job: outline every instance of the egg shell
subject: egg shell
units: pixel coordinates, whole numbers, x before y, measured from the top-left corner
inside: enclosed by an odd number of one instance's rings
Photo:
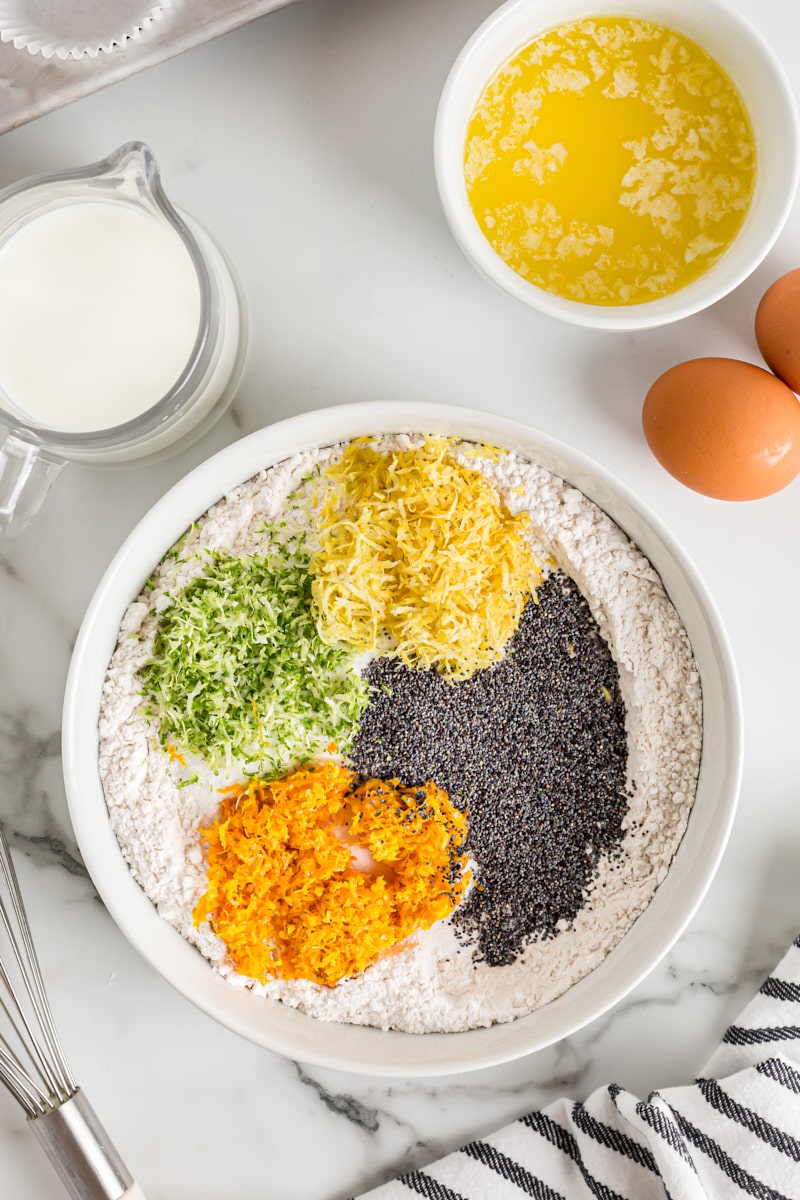
[[[684,485],[707,496],[727,500],[753,500],[778,492],[800,474],[800,404],[792,391],[773,374],[753,364],[726,358],[701,358],[680,363],[662,374],[650,387],[643,406],[642,423],[647,444],[663,467]]]
[[[796,392],[800,392],[800,269],[795,269],[777,279],[764,294],[757,309],[755,319],[755,332],[757,343],[767,365],[790,387]]]

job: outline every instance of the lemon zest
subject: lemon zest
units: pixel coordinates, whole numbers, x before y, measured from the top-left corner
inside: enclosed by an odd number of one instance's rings
[[[346,644],[360,651],[394,653],[412,667],[435,668],[452,680],[463,679],[497,661],[543,575],[525,535],[531,519],[525,514],[511,516],[482,472],[455,461],[447,438],[429,437],[421,447],[382,454],[362,438],[348,444],[340,460],[322,474],[319,547],[311,557],[312,589],[321,637],[331,644]]]

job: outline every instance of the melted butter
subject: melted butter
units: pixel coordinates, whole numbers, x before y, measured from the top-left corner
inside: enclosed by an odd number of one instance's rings
[[[509,266],[532,283],[568,299],[602,305],[623,305],[643,302],[676,291],[704,273],[727,249],[740,229],[752,196],[755,176],[755,148],[749,118],[736,89],[721,67],[694,42],[663,26],[622,16],[568,23],[547,32],[515,54],[487,84],[469,121],[465,147],[465,179],[470,205],[487,240]]]

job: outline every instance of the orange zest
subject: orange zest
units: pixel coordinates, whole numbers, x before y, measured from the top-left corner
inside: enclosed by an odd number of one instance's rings
[[[266,745],[266,740],[262,723],[258,713],[257,702],[254,696],[251,699],[251,705],[258,731],[259,741],[262,746]]]
[[[221,938],[237,971],[255,980],[304,979],[328,987],[361,971],[416,932],[450,915],[465,893],[471,879],[463,849],[467,817],[450,802],[448,794],[431,781],[419,787],[405,787],[396,780],[363,779],[331,759],[268,783],[257,780],[226,790],[216,820],[199,831],[207,856],[207,889],[193,911],[196,926],[208,919],[214,932]]]

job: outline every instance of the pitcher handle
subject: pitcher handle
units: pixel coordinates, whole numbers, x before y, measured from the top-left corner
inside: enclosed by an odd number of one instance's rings
[[[48,452],[44,448],[12,431],[7,436],[0,449],[0,536],[13,537],[20,533],[39,510],[63,464],[63,460]]]

